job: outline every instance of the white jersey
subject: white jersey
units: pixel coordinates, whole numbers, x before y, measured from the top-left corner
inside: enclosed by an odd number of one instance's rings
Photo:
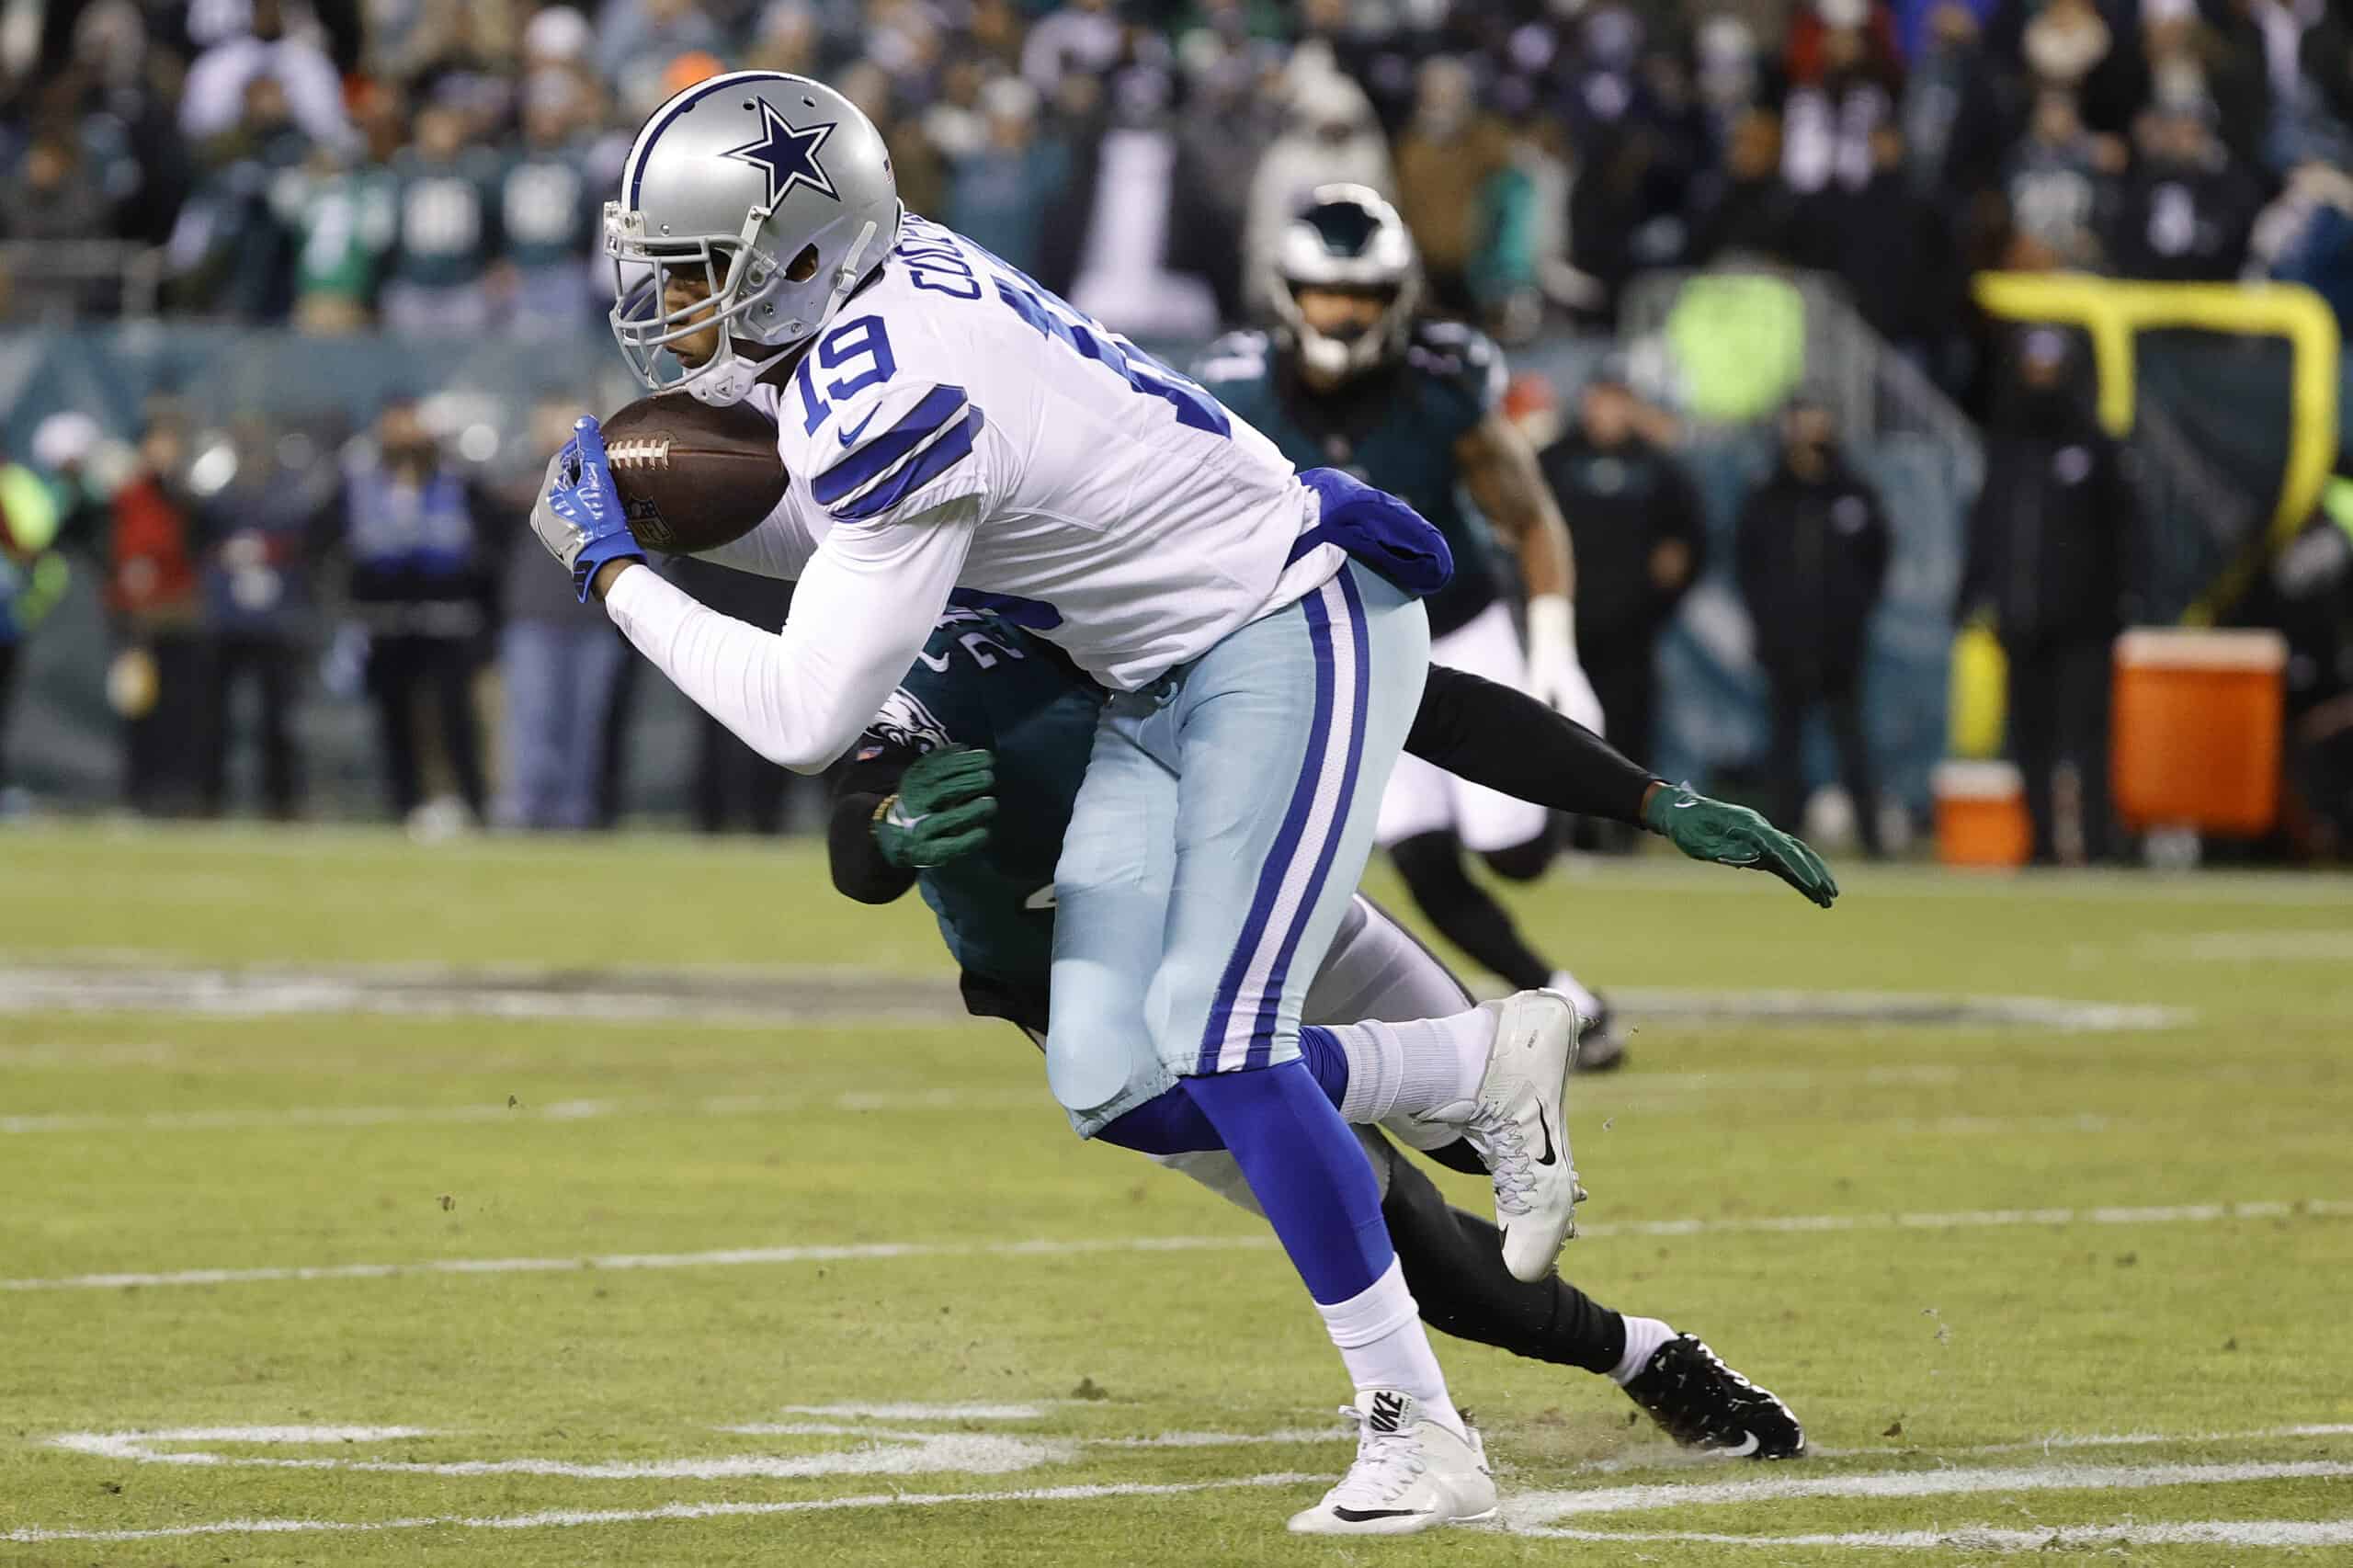
[[[1248,622],[1302,597],[1338,570],[1343,552],[1321,543],[1290,559],[1317,506],[1276,446],[1196,386],[948,229],[910,216],[888,267],[850,299],[783,385],[758,384],[751,396],[779,425],[779,450],[790,477],[785,501],[751,534],[704,557],[743,570],[802,581],[781,641],[729,621],[759,641],[694,624],[651,573],[625,573],[608,602],[617,622],[679,686],[764,754],[794,767],[821,768],[849,744],[913,660],[952,589],[1048,637],[1108,688],[1138,690]]]

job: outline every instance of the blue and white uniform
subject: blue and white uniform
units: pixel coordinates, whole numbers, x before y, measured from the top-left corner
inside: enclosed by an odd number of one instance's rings
[[[1085,1134],[1186,1077],[1275,1064],[1296,1057],[1300,1003],[1369,856],[1375,807],[1416,708],[1427,660],[1427,624],[1415,597],[1446,580],[1444,541],[1404,506],[1323,470],[1303,480],[1271,443],[1189,381],[947,229],[910,217],[890,262],[852,297],[789,377],[756,387],[791,480],[785,500],[757,529],[709,559],[801,583],[780,636],[706,610],[651,572],[623,573],[606,601],[614,620],[680,687],[765,756],[809,772],[849,747],[913,661],[953,593],[1051,640],[1111,694],[1060,864],[1050,1081]]]

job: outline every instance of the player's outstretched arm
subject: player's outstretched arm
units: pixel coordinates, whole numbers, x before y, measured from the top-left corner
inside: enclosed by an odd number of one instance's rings
[[[910,519],[837,525],[824,538],[800,582],[787,623],[776,635],[708,609],[651,571],[624,571],[606,597],[608,611],[630,640],[686,694],[761,755],[797,772],[819,772],[849,748],[915,660],[955,584],[983,507],[979,496],[946,502]]]
[[[1692,858],[1771,871],[1820,906],[1827,908],[1838,893],[1835,881],[1814,851],[1751,811],[1671,786],[1627,758],[1595,733],[1514,688],[1442,665],[1432,665],[1405,750],[1464,778],[1552,809],[1636,824],[1664,835]]]

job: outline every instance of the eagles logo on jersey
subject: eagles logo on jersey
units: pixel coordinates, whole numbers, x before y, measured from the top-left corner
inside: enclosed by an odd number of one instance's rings
[[[925,755],[951,744],[946,728],[919,698],[902,686],[892,692],[875,719],[869,726],[855,760],[870,761],[893,745]]]

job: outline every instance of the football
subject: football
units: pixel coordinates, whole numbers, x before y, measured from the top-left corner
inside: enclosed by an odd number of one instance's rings
[[[782,498],[788,483],[773,423],[749,402],[722,407],[706,404],[684,392],[651,394],[627,405],[601,423],[608,459],[633,537],[648,549],[671,554],[694,553],[733,541],[759,524]]]

